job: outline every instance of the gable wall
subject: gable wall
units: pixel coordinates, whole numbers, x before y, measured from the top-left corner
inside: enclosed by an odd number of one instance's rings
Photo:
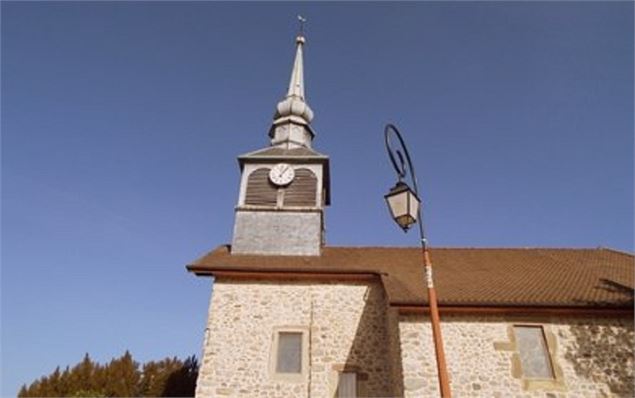
[[[355,371],[358,375],[358,391],[360,395],[380,397],[400,395],[392,375],[400,373],[392,365],[399,362],[398,357],[391,349],[399,345],[396,339],[389,345],[387,305],[383,290],[379,282],[315,283],[287,281],[265,282],[250,282],[223,280],[214,283],[203,356],[196,392],[196,397],[227,396],[254,397],[308,397],[332,397],[335,393],[338,370]],[[310,370],[302,382],[278,381],[272,373],[271,357],[275,330],[284,327],[303,328],[309,332],[309,352]],[[391,329],[397,331],[396,318],[393,312]]]

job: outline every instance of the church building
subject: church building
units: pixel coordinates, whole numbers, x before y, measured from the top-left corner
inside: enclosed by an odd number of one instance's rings
[[[196,397],[439,397],[439,387],[425,279],[420,248],[372,247],[337,247],[325,245],[324,213],[330,202],[330,158],[314,149],[313,112],[305,97],[303,58],[305,36],[296,37],[295,57],[287,94],[278,104],[268,134],[270,145],[238,157],[241,174],[232,243],[219,246],[186,267],[199,277],[213,277],[213,288],[203,346],[203,354],[196,390]],[[431,248],[451,393],[456,397],[584,397],[609,396],[630,397],[634,396],[633,349],[635,337],[633,327],[634,255],[609,249]]]

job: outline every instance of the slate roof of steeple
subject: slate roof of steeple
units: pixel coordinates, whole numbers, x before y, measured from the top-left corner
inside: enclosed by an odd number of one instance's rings
[[[275,159],[282,158],[314,158],[327,160],[328,156],[322,154],[312,149],[305,147],[301,147],[288,149],[279,147],[269,147],[244,154],[238,157],[239,159],[250,158],[271,158]]]

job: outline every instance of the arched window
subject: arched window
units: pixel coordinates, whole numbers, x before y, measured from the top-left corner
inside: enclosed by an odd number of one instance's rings
[[[252,205],[276,206],[277,200],[277,188],[270,183],[269,176],[270,168],[262,168],[254,171],[250,174],[248,178],[245,199],[245,205]]]
[[[284,195],[284,206],[299,206],[312,207],[316,206],[317,197],[316,193],[317,187],[317,178],[311,170],[303,168],[295,169],[295,177],[293,181],[286,189]]]

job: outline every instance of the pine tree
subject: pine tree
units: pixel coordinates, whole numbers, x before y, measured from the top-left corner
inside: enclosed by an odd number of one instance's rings
[[[157,362],[152,361],[143,366],[143,370],[141,383],[140,396],[153,397],[163,396],[169,377],[181,368],[183,363],[175,357],[173,358],[166,358]]]
[[[60,379],[60,369],[58,365],[52,374],[48,376],[48,382],[49,386],[50,396],[54,397],[58,397],[63,396],[63,394],[59,387],[61,386],[59,385]]]
[[[69,366],[66,366],[66,367],[60,376],[58,389],[60,392],[60,396],[64,397],[68,395],[68,394],[72,392],[71,379],[71,374]]]
[[[162,396],[169,397],[173,397],[194,396],[195,389],[199,366],[195,355],[187,358],[181,367],[170,375],[166,384],[166,388],[163,392]]]
[[[133,360],[130,353],[128,350],[119,358],[111,361],[106,372],[107,383],[105,392],[107,396],[118,397],[132,397],[139,396],[138,391],[137,392],[140,379],[140,374],[138,370],[138,363]]]
[[[195,356],[188,357],[184,362],[175,357],[146,363],[139,371],[139,364],[133,358],[128,350],[121,357],[112,359],[108,364],[104,365],[93,362],[87,352],[80,362],[71,368],[67,367],[61,372],[59,366],[49,375],[41,377],[28,385],[23,385],[18,392],[18,397],[128,397],[143,396],[147,397],[170,396],[193,396],[199,366]]]

